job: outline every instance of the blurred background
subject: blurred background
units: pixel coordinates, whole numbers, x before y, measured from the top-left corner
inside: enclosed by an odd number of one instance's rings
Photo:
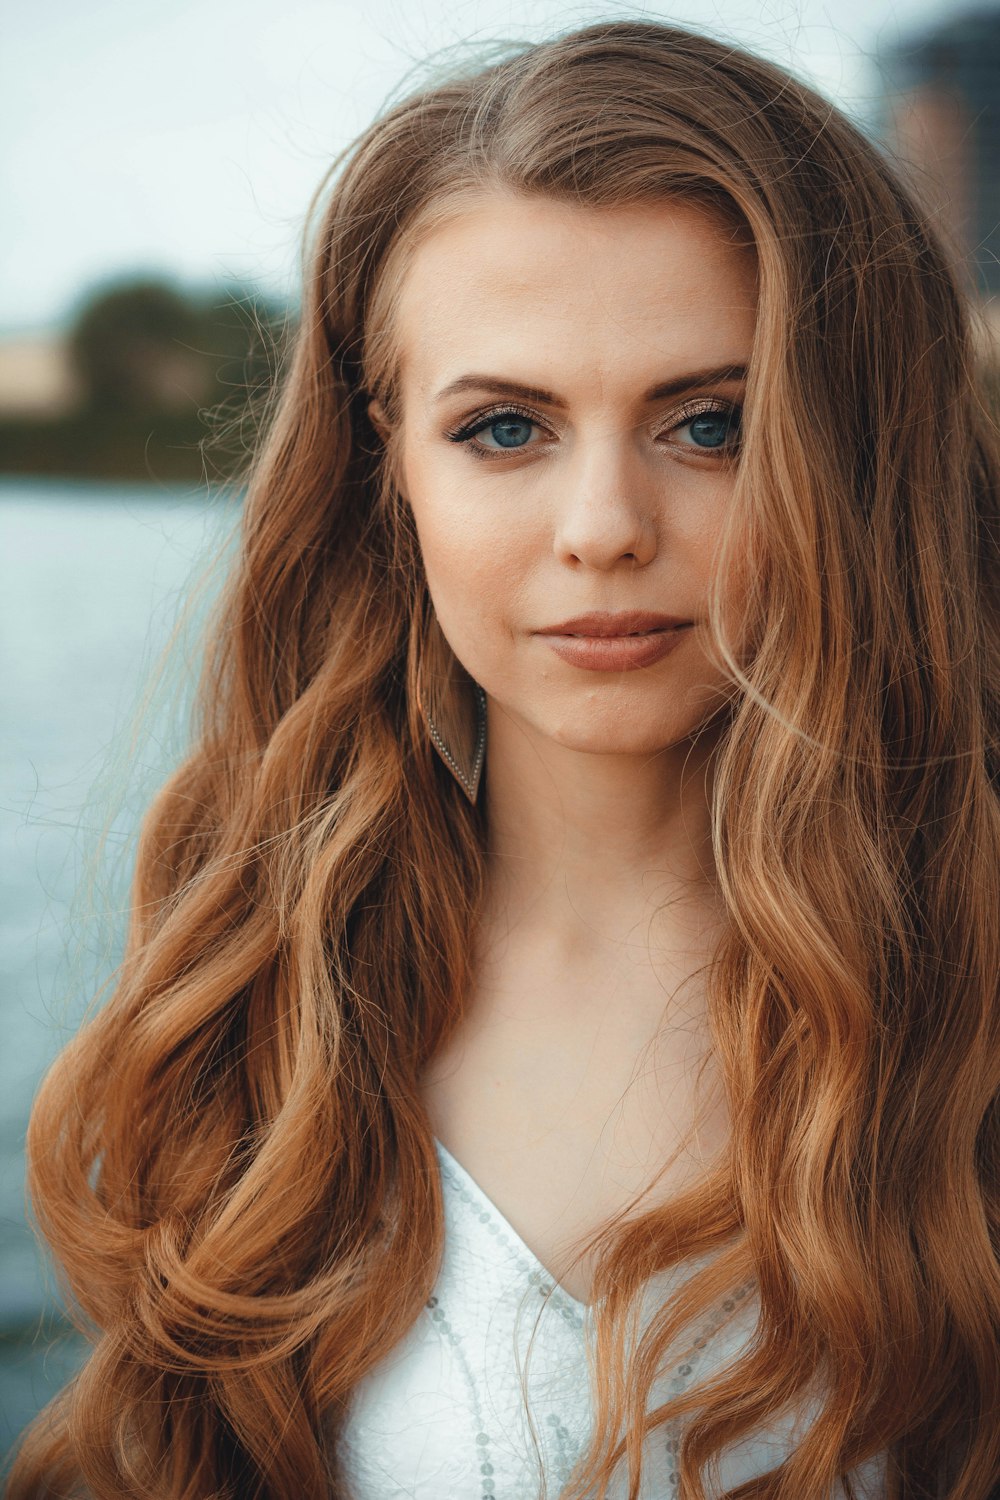
[[[1000,320],[1000,3],[968,6],[948,0],[710,0],[701,3],[567,6],[548,0],[324,0],[89,0],[47,0],[7,14],[0,76],[0,204],[0,752],[0,1455],[77,1365],[83,1348],[68,1328],[51,1269],[29,1231],[24,1201],[24,1136],[31,1100],[47,1064],[72,1032],[119,957],[133,837],[143,805],[181,752],[200,623],[222,573],[241,497],[230,479],[253,437],[255,400],[267,390],[297,313],[300,234],[310,200],[332,159],[429,57],[451,47],[539,37],[596,19],[658,17],[742,43],[790,68],[842,107],[906,171],[952,249],[976,303],[983,358],[992,369]]]

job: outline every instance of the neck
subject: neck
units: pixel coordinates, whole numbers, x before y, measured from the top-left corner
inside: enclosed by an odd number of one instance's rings
[[[487,917],[502,918],[505,927],[545,933],[557,946],[582,958],[626,941],[673,948],[686,936],[696,940],[720,915],[711,840],[711,784],[717,734],[711,731],[653,754],[599,754],[563,746],[507,716],[495,713],[489,720],[486,764],[489,894]]]

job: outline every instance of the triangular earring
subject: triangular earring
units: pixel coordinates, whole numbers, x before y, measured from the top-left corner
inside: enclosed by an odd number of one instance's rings
[[[424,640],[417,686],[417,702],[433,746],[471,804],[476,803],[484,765],[486,738],[486,694],[459,662],[445,638],[432,610]]]

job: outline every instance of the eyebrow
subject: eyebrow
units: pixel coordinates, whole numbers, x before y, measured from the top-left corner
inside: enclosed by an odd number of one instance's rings
[[[453,395],[470,390],[487,390],[532,401],[562,409],[568,404],[554,392],[489,374],[469,374],[461,376],[438,391],[433,400],[439,402]],[[675,396],[683,392],[712,386],[725,382],[745,381],[748,367],[740,364],[730,364],[711,368],[688,372],[655,385],[646,391],[642,399],[647,403]]]

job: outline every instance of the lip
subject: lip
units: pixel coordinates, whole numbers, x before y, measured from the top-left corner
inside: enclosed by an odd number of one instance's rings
[[[602,612],[581,616],[535,633],[544,637],[553,651],[569,664],[591,671],[620,672],[652,666],[679,646],[692,622],[646,612],[630,611],[614,614]]]
[[[664,631],[691,624],[689,620],[649,611],[630,610],[617,612],[596,611],[581,615],[542,629],[535,633],[543,635],[593,637],[601,638],[633,636],[658,631]]]

